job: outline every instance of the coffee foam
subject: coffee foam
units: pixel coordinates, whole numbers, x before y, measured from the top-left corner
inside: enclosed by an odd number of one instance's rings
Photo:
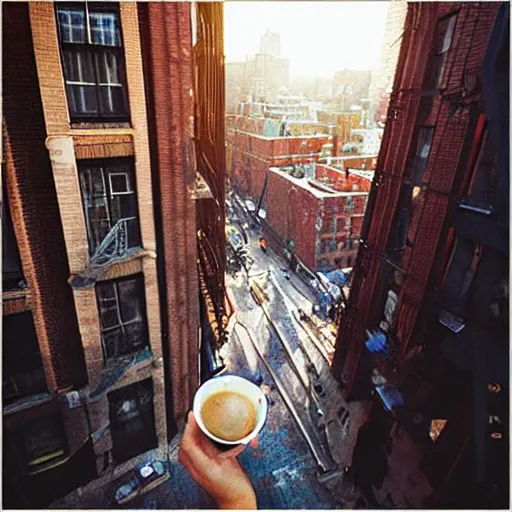
[[[231,391],[222,391],[209,396],[204,402],[201,409],[201,417],[204,425],[210,433],[219,438],[228,441],[236,441],[243,438],[252,432],[256,424],[256,409],[253,403],[246,397],[238,393]]]

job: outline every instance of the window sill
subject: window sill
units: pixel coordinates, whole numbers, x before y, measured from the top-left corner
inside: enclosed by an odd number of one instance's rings
[[[45,462],[41,463],[34,467],[30,467],[28,473],[31,476],[39,474],[48,471],[65,463],[70,459],[70,456],[66,456],[63,450],[58,451],[60,452],[56,452],[54,456],[50,455],[52,459]]]
[[[102,130],[125,129],[132,129],[130,122],[126,121],[117,122],[99,121],[85,121],[81,122],[71,122],[70,126],[73,131],[78,130]]]
[[[438,313],[438,322],[445,327],[457,335],[459,333],[465,328],[466,324],[464,320],[456,315],[445,309],[441,309]]]
[[[2,292],[3,314],[5,315],[24,312],[25,311],[29,311],[31,308],[31,294],[30,289],[27,288],[23,289],[18,289],[6,291]]]
[[[103,128],[97,124],[91,125],[87,128],[79,127],[72,126],[68,133],[69,136],[104,136],[109,135],[114,136],[133,135],[135,129],[129,125],[128,123],[126,127],[119,127]]]
[[[4,404],[3,410],[3,414],[6,415],[14,413],[52,401],[52,396],[48,393],[40,393],[21,397],[13,403],[6,405]]]
[[[488,216],[493,214],[493,210],[489,208],[482,208],[468,204],[464,203],[460,203],[462,204],[459,204],[459,208],[476,213]]]

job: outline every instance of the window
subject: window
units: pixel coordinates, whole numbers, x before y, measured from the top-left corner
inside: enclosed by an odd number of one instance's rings
[[[111,428],[113,443],[113,448],[112,452],[115,463],[118,464],[157,446],[153,407],[153,384],[151,379],[146,379],[112,392],[108,394]]]
[[[381,273],[382,285],[382,293],[381,297],[382,304],[378,320],[380,329],[387,333],[395,329],[396,318],[396,314],[399,296],[405,275],[400,271],[392,266],[389,262],[383,262]]]
[[[57,15],[63,68],[71,121],[104,120],[127,120],[128,116],[123,55],[118,4],[102,4],[93,2],[77,3],[58,2]]]
[[[404,184],[401,191],[398,206],[396,211],[394,224],[395,226],[390,236],[388,250],[391,254],[393,261],[395,261],[393,254],[398,253],[402,253],[408,245],[412,245],[412,240],[408,239],[409,230],[411,222],[411,218],[413,207],[413,201],[418,187],[413,187],[408,184]]]
[[[423,177],[424,172],[426,168],[432,144],[434,131],[434,127],[424,126],[420,126],[416,132],[415,143],[408,168],[408,176],[413,184],[420,184]]]
[[[455,243],[442,286],[442,302],[449,311],[458,315],[465,315],[467,303],[471,286],[475,277],[482,254],[483,247],[475,242],[461,237],[457,237]]]
[[[430,424],[429,435],[431,440],[435,442],[438,439],[441,434],[447,423],[447,419],[433,419]]]
[[[355,208],[355,204],[354,199],[352,196],[347,196],[346,200],[345,211],[347,213],[353,213]]]
[[[31,422],[23,427],[20,432],[22,440],[22,445],[28,467],[29,474],[33,474],[38,473],[50,468],[64,459],[67,451],[65,439],[65,434],[62,419],[58,413],[54,415],[43,417]]]
[[[130,354],[142,349],[148,345],[144,284],[142,276],[138,276],[103,282],[96,284],[96,296],[100,315],[101,331],[104,356],[106,360]]]
[[[447,56],[452,44],[453,35],[457,17],[456,13],[440,20],[437,24],[435,32],[432,52],[427,66],[424,84],[424,89],[437,89],[441,87],[446,71],[446,66]]]
[[[498,192],[498,173],[497,156],[492,145],[489,141],[487,130],[483,139],[482,145],[471,179],[466,195],[461,206],[480,210],[486,213],[491,213],[496,203]]]
[[[118,221],[126,221],[127,244],[129,248],[140,247],[141,241],[134,176],[133,159],[110,159],[103,161],[79,161],[79,173],[86,220],[90,253],[91,255]]]
[[[2,206],[2,233],[3,237],[2,250],[2,271],[3,291],[7,291],[22,288],[26,286],[22,269],[18,247],[14,232],[12,220],[7,200],[6,188],[4,183],[3,191],[4,191]]]
[[[3,395],[4,405],[8,404],[29,395],[47,392],[47,387],[38,343],[31,312],[24,312],[3,316]]]

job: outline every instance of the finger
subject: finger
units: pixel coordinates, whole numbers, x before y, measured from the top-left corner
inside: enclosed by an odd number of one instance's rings
[[[253,449],[257,449],[259,444],[259,440],[257,435],[256,437],[251,440],[249,444],[249,446]]]
[[[241,444],[230,450],[223,452],[221,452],[218,456],[219,459],[225,459],[237,457],[239,455],[244,451],[245,447],[245,445]]]

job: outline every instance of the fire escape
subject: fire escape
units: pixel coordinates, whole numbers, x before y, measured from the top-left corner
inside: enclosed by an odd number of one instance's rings
[[[198,266],[201,294],[205,304],[207,319],[212,329],[214,349],[218,349],[224,343],[226,335],[225,330],[232,309],[227,302],[224,278],[225,270],[225,194],[224,190],[225,148],[225,117],[223,26],[223,4],[197,2],[195,6],[197,27],[197,40],[193,48],[194,56],[195,102],[195,144],[198,174],[203,178],[210,192],[210,196],[200,201],[197,208]]]

